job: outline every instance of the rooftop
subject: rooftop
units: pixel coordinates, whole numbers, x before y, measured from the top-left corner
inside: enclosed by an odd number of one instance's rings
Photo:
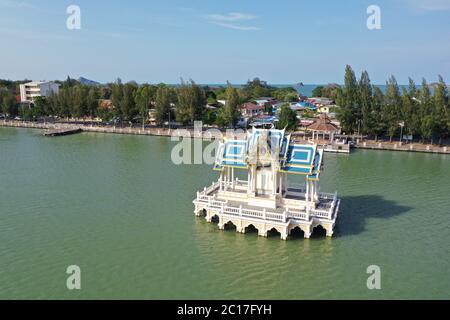
[[[337,126],[330,122],[332,121],[326,116],[327,115],[321,114],[317,120],[312,124],[308,127],[308,129],[313,131],[328,132],[338,132],[339,130]]]

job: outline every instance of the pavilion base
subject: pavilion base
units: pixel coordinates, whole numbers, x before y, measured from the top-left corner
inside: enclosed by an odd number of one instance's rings
[[[219,229],[224,230],[227,225],[235,227],[237,233],[247,233],[251,227],[257,230],[260,237],[267,237],[270,231],[275,231],[279,233],[282,240],[288,240],[293,230],[298,228],[303,232],[306,239],[311,237],[315,228],[321,226],[326,232],[326,237],[332,237],[334,233],[334,229],[339,208],[340,202],[336,195],[324,194],[319,196],[318,203],[323,205],[326,200],[326,209],[321,210],[297,211],[288,207],[279,207],[275,210],[254,207],[249,204],[249,201],[238,200],[236,195],[233,202],[222,197],[218,187],[213,184],[210,188],[206,189],[202,193],[198,193],[197,199],[193,201],[195,208],[194,213],[199,217],[205,217],[207,222],[218,221],[218,225]],[[295,207],[300,207],[294,199],[290,201],[294,201]],[[228,192],[227,197],[231,197]]]

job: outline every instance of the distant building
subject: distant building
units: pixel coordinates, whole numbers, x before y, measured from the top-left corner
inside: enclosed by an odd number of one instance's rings
[[[248,117],[252,117],[261,114],[265,113],[264,112],[265,107],[252,103],[246,103],[241,106],[241,113],[242,115]]]
[[[266,104],[270,104],[272,105],[277,103],[276,99],[271,97],[262,97],[255,100],[256,104],[260,106],[265,106]]]
[[[156,125],[157,123],[157,113],[156,109],[150,109],[148,113],[148,123],[151,125]]]
[[[22,84],[20,86],[20,94],[21,102],[33,102],[38,97],[47,97],[53,94],[59,94],[59,84],[53,82],[39,81],[37,82],[33,82]]]
[[[308,102],[316,106],[316,107],[320,107],[332,105],[334,104],[334,100],[328,98],[318,97],[312,97],[314,98],[310,98],[306,101]]]
[[[340,128],[339,128],[334,124],[331,121],[325,114],[323,114],[319,116],[319,117],[315,122],[308,126],[308,131],[311,131],[313,135],[313,140],[321,138],[320,137],[321,134],[324,140],[325,140],[328,135],[329,140],[332,141],[334,140],[335,133],[336,134],[340,133]]]
[[[112,101],[113,100],[107,99],[100,99],[99,102],[99,108],[101,109],[110,111],[110,110],[114,109],[114,107]]]

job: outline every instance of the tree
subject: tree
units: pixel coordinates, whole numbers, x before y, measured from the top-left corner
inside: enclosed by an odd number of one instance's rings
[[[361,130],[363,134],[367,134],[373,131],[374,122],[372,110],[372,98],[373,92],[371,82],[367,71],[364,71],[361,76],[358,87],[358,91],[359,99],[361,110]]]
[[[275,90],[271,93],[271,97],[272,96],[279,101],[286,102],[297,102],[299,97],[299,95],[296,89],[292,87],[287,87],[285,88],[280,88]]]
[[[223,112],[224,122],[230,127],[234,127],[237,123],[239,119],[240,115],[239,109],[240,103],[240,98],[236,89],[228,81],[227,85],[226,96],[226,104]]]
[[[317,86],[312,92],[312,96],[315,97],[323,97],[322,92],[324,88],[323,86]]]
[[[423,79],[422,84],[419,95],[420,107],[420,134],[423,142],[424,140],[431,139],[432,141],[434,129],[435,124],[435,120],[433,116],[433,104],[430,87],[425,79]]]
[[[298,123],[297,115],[295,111],[291,109],[288,105],[283,105],[281,108],[279,116],[279,120],[277,124],[277,128],[279,129],[283,129],[285,128],[289,131],[294,131],[297,129]]]
[[[338,119],[340,120],[343,131],[347,133],[351,133],[355,132],[356,125],[360,117],[360,111],[358,105],[358,87],[354,71],[352,69],[348,64],[345,71],[345,83],[344,87],[342,91],[338,97],[338,103],[341,107],[338,113]]]
[[[1,108],[3,113],[11,117],[14,117],[18,115],[18,105],[16,99],[14,95],[10,93],[7,93],[7,94],[3,96]]]
[[[144,85],[137,89],[134,96],[135,102],[137,109],[142,121],[142,127],[144,130],[145,126],[145,122],[147,121],[150,107],[153,99],[155,98],[152,94],[151,86],[148,84],[144,84]]]
[[[120,78],[118,78],[116,82],[117,83],[111,84],[111,98],[114,108],[114,112],[115,116],[121,120],[122,120],[123,117],[121,111],[122,111],[123,95],[123,86],[122,82]]]
[[[375,140],[378,140],[378,136],[384,133],[386,128],[385,124],[383,121],[382,109],[383,111],[385,107],[385,99],[384,95],[382,91],[379,87],[374,87],[373,100],[371,109],[372,113],[373,124],[371,128],[371,134],[375,135]]]
[[[33,116],[36,117],[40,117],[45,115],[49,115],[48,110],[48,102],[46,97],[41,96],[34,98]]]
[[[96,87],[91,87],[88,92],[87,98],[86,100],[87,114],[92,118],[96,116],[97,116],[98,112],[99,102],[99,95],[98,91]]]
[[[418,93],[416,85],[413,79],[409,78],[409,83],[407,91],[403,91],[402,104],[403,112],[405,117],[406,132],[411,135],[415,135],[420,133],[420,107],[418,97]]]
[[[206,99],[204,91],[192,80],[185,82],[182,80],[180,88],[178,88],[177,93],[177,98],[178,102],[177,107],[177,120],[185,125],[196,120],[201,120],[202,118],[206,103]]]
[[[401,97],[398,84],[394,76],[391,76],[388,81],[387,84],[386,94],[385,98],[386,102],[383,111],[382,109],[383,116],[383,120],[385,121],[390,139],[391,143],[395,134],[399,127],[399,124],[402,119],[401,110]]]
[[[435,124],[433,117],[434,116],[428,115],[427,115],[421,119],[421,124],[420,128],[422,140],[424,141],[428,139],[432,139],[433,131]]]
[[[87,113],[87,91],[85,87],[86,86],[78,85],[70,89],[74,92],[73,93],[72,114],[73,115],[78,118],[84,117]]]
[[[138,113],[138,111],[136,107],[134,96],[138,86],[136,83],[132,82],[127,82],[123,87],[123,98],[122,102],[120,106],[121,111],[122,119],[131,122]]]
[[[274,88],[268,85],[266,81],[261,80],[258,78],[254,78],[253,80],[249,80],[245,86],[243,87],[241,91],[245,102],[246,101],[247,101],[261,97],[266,97],[271,95],[274,90]]]
[[[439,138],[439,144],[441,144],[443,139],[448,135],[449,127],[448,128],[449,121],[448,98],[448,91],[447,86],[443,80],[442,76],[439,76],[439,80],[437,85],[434,91],[434,98],[433,96],[434,104],[434,108],[433,113],[436,125],[436,133]]]
[[[206,110],[203,115],[203,119],[202,120],[204,124],[209,125],[213,125],[215,122],[216,124],[217,117],[216,112],[212,110]]]
[[[165,86],[159,86],[156,92],[155,106],[156,110],[156,120],[159,125],[162,125],[165,121],[169,120],[169,118],[171,110],[171,97],[170,88],[169,88]]]

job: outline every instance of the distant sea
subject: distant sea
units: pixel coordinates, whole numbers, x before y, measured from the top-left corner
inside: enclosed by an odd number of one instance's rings
[[[294,88],[301,94],[308,97],[312,97],[312,93],[315,88],[319,86],[326,86],[329,84],[306,84],[302,86],[300,86],[297,84],[268,84],[274,87],[281,88],[292,87]],[[227,85],[225,84],[207,84],[207,86],[214,87],[224,87]],[[375,86],[380,88],[384,93],[386,89],[386,85],[375,85]],[[239,85],[235,85],[235,87],[239,88],[245,85],[241,84],[237,84]],[[401,91],[402,87],[406,87],[408,86],[400,85],[400,89]],[[417,86],[418,89],[421,86]]]

